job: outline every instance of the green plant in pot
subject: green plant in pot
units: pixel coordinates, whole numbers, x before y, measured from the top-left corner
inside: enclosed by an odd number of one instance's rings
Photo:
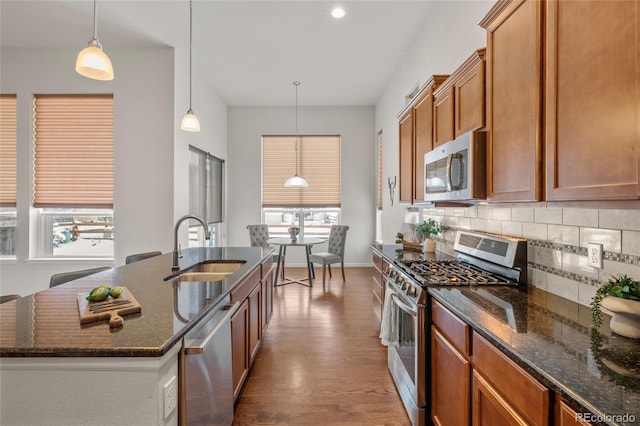
[[[597,289],[591,303],[592,327],[597,330],[602,324],[602,313],[601,308],[605,308],[613,313],[610,324],[611,330],[615,333],[626,337],[635,338],[640,338],[640,282],[624,274],[619,274],[613,277]]]
[[[434,219],[430,218],[430,219],[423,221],[423,223],[416,226],[416,230],[415,231],[420,240],[424,242],[426,252],[435,252],[436,245],[434,239],[433,241],[432,236],[436,235],[441,232],[441,227]]]

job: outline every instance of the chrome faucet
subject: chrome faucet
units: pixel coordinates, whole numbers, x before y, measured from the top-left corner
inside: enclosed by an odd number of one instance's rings
[[[207,240],[211,239],[211,234],[207,225],[204,220],[199,217],[192,215],[186,215],[178,219],[174,227],[174,236],[173,257],[173,261],[172,270],[176,271],[180,269],[179,264],[178,236],[178,231],[180,226],[182,222],[189,219],[193,219],[199,221],[202,225],[204,229],[205,233],[205,239]]]

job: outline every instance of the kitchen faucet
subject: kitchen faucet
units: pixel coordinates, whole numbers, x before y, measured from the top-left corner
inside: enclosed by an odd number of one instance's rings
[[[211,238],[211,234],[206,223],[200,217],[192,215],[186,215],[178,219],[174,227],[174,234],[173,257],[173,261],[172,270],[176,271],[180,269],[179,264],[178,236],[178,231],[180,226],[182,222],[189,219],[193,219],[199,221],[202,225],[204,229],[205,233],[205,239],[208,240]]]

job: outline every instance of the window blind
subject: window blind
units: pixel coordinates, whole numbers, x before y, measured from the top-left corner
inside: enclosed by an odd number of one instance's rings
[[[80,207],[113,208],[113,95],[36,95],[34,99],[34,207]]]
[[[304,178],[310,185],[306,188],[284,188],[284,182],[295,174],[295,146],[296,136],[263,136],[263,168],[262,172],[263,190],[263,207],[340,207],[341,202],[340,187],[340,136],[332,135],[328,136],[298,136],[298,175]]]
[[[16,95],[0,95],[0,207],[16,207],[17,176],[17,116],[16,112],[17,106]]]

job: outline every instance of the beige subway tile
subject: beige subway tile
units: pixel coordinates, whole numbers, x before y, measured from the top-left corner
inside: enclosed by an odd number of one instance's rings
[[[534,286],[539,288],[546,289],[547,285],[547,273],[543,271],[536,269],[532,268],[528,268],[528,283]]]
[[[563,219],[562,223],[565,225],[570,225],[586,227],[598,227],[598,209],[567,208],[566,208],[563,211]]]
[[[640,210],[627,210],[605,209],[601,209],[599,212],[599,227],[603,228],[616,229],[640,231]]]
[[[462,217],[460,219],[459,217],[458,226],[461,228],[459,229],[471,230],[471,220],[470,218]]]
[[[486,220],[485,227],[485,232],[496,234],[502,234],[502,222],[498,220]]]
[[[579,245],[579,227],[575,226],[556,225],[550,224],[548,227],[548,241],[560,243],[570,245]]]
[[[483,219],[492,219],[493,217],[493,208],[488,206],[478,206],[477,211],[477,217]]]
[[[575,253],[562,252],[562,270],[598,280],[598,269],[589,266],[587,260],[587,256],[580,255]]]
[[[606,282],[611,278],[616,276],[620,274],[625,274],[637,280],[640,280],[640,265],[637,265],[626,263],[609,261],[604,259],[603,264],[603,269],[599,271],[599,282]]]
[[[466,213],[466,208],[453,208],[453,215],[461,217],[464,217]]]
[[[481,219],[471,218],[471,227],[470,229],[474,231],[478,231],[483,232],[485,228],[486,221],[485,219]]]
[[[534,210],[531,208],[512,208],[512,215],[511,220],[515,221],[528,222],[534,222]]]
[[[534,221],[538,223],[557,224],[562,224],[562,209],[556,208],[534,208]]]
[[[476,206],[471,206],[467,208],[466,209],[465,216],[471,218],[477,218],[478,216],[478,212],[477,214],[478,207]]]
[[[541,265],[554,268],[560,270],[562,267],[562,253],[561,251],[543,247],[533,247],[533,250],[528,250],[528,257],[531,262]]]
[[[547,276],[547,285],[546,290],[552,293],[570,300],[576,300],[578,296],[578,282],[556,275],[548,273]]]
[[[621,252],[621,231],[617,230],[611,230],[599,228],[580,228],[580,246],[586,247],[588,243],[595,243],[602,244],[605,251],[609,251],[619,253]]]
[[[634,231],[628,231],[622,230],[622,253],[625,254],[637,256],[640,256],[640,232]]]
[[[520,222],[506,221],[502,222],[502,232],[504,235],[516,237],[522,237],[522,223]]]
[[[590,306],[592,299],[596,292],[596,287],[587,283],[578,282],[578,294],[577,301],[578,303],[586,306]]]
[[[523,237],[530,239],[534,239],[539,240],[546,241],[548,236],[548,228],[547,224],[533,223],[526,222],[522,224],[523,232]]]
[[[512,209],[510,208],[494,208],[493,211],[493,219],[507,221],[507,220],[511,220],[512,216]]]

